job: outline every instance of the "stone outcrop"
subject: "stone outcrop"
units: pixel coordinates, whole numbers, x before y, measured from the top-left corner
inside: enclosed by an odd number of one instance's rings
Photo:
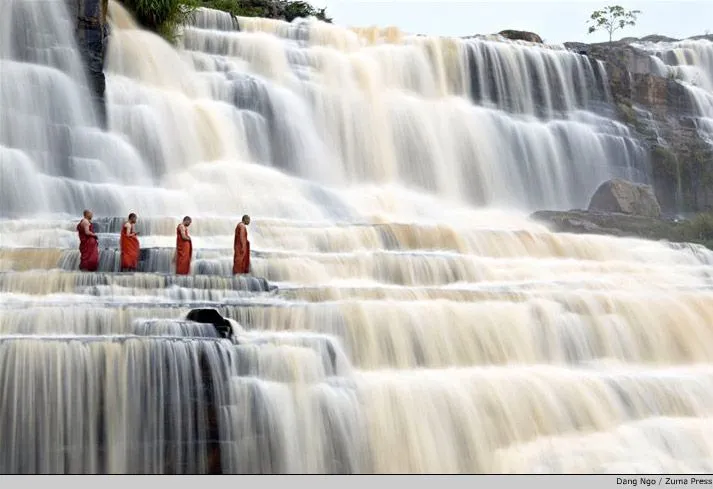
[[[713,214],[707,213],[699,214],[691,220],[646,217],[614,213],[603,213],[578,210],[568,211],[539,211],[532,214],[531,218],[545,225],[554,232],[562,232],[576,234],[592,234],[645,239],[675,243],[682,243],[678,246],[702,245],[713,251]],[[695,252],[701,248],[693,247],[690,249]]]
[[[675,238],[681,234],[678,230],[679,223],[672,220],[623,214],[585,211],[581,210],[573,210],[569,211],[539,211],[532,214],[531,218],[549,226],[553,231],[582,234],[601,234],[605,235],[637,237],[657,240],[666,239],[672,241],[683,241]]]
[[[591,199],[588,210],[594,212],[603,212],[618,213],[657,218],[661,216],[661,209],[654,193],[653,188],[649,185],[635,183],[621,179],[612,179],[601,184]]]
[[[651,186],[633,183],[622,179],[614,179],[603,183],[592,196],[588,210],[550,211],[539,211],[532,214],[531,218],[544,224],[553,231],[580,234],[594,234],[668,241],[674,243],[688,243],[701,244],[713,250],[713,213],[702,213],[690,220],[674,218],[663,218]]]
[[[95,104],[98,110],[101,124],[105,125],[106,119],[106,111],[104,97],[105,92],[104,59],[108,29],[107,15],[108,11],[108,0],[65,0],[70,16],[75,22],[75,32],[79,49],[83,59]]]
[[[542,38],[537,34],[532,32],[516,30],[504,30],[498,33],[499,35],[511,40],[520,40],[534,43],[538,43],[542,44],[543,42]]]

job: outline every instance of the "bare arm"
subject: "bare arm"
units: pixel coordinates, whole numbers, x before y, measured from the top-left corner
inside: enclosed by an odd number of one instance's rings
[[[181,238],[185,241],[191,241],[191,238],[187,234],[185,226],[181,225],[179,228],[180,234],[181,234]]]
[[[136,236],[139,234],[138,233],[134,231],[134,225],[133,225],[129,222],[128,221],[125,225],[127,235],[130,236]]]
[[[85,219],[83,222],[82,227],[85,234],[96,238],[97,236],[95,233],[91,232],[90,228],[90,224],[88,220]]]

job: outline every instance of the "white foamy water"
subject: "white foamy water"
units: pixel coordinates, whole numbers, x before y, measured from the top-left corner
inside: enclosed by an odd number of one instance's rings
[[[649,43],[636,46],[650,52],[660,67],[662,75],[671,77],[683,84],[686,88],[697,116],[698,128],[712,145],[713,143],[713,41],[702,39],[697,40],[687,40],[669,43]]]
[[[230,17],[203,9],[184,31],[178,49],[139,29],[117,3],[110,3],[113,28],[106,64],[109,131],[97,128],[62,2],[14,0],[0,4],[0,319],[0,469],[2,473],[172,473],[709,472],[713,462],[709,433],[713,406],[713,253],[701,247],[597,236],[558,235],[525,217],[535,207],[567,208],[584,204],[601,181],[616,175],[644,179],[647,160],[625,127],[605,117],[609,97],[603,66],[561,48],[483,38],[463,40],[411,36],[393,29],[350,29],[307,21],[292,23]],[[87,206],[95,211],[101,254],[97,273],[78,272],[77,215]],[[138,212],[142,273],[119,273],[118,232],[129,211]],[[241,214],[251,214],[252,277],[231,277],[233,232]],[[172,275],[176,225],[184,214],[192,214],[195,253],[190,276]],[[185,319],[194,308],[214,308],[231,321],[235,340],[221,339],[214,327]]]

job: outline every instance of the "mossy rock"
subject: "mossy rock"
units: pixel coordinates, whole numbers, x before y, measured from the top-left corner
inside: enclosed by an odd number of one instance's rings
[[[676,156],[671,149],[660,145],[657,145],[652,148],[651,153],[652,170],[655,175],[674,177],[678,175],[678,161]]]
[[[636,113],[632,106],[622,102],[617,103],[617,108],[620,115],[622,121],[632,126],[636,124],[637,120]]]
[[[649,124],[642,123],[638,118],[633,125],[637,132],[646,138],[653,141],[657,140],[658,136],[655,130]]]

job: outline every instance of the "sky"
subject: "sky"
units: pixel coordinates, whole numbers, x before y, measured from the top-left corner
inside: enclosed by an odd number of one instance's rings
[[[328,16],[332,17],[335,23],[350,26],[395,26],[407,33],[448,36],[460,36],[495,33],[505,29],[527,30],[537,33],[548,43],[562,43],[568,41],[591,42],[608,41],[608,33],[587,34],[587,21],[592,11],[607,5],[620,5],[625,8],[642,10],[637,25],[615,33],[613,38],[630,37],[641,37],[651,34],[658,34],[676,38],[683,38],[706,33],[713,33],[713,0],[684,0],[670,1],[654,0],[618,1],[562,0],[558,1],[516,0],[459,1],[443,0],[311,0],[311,4],[316,7],[326,7]]]

